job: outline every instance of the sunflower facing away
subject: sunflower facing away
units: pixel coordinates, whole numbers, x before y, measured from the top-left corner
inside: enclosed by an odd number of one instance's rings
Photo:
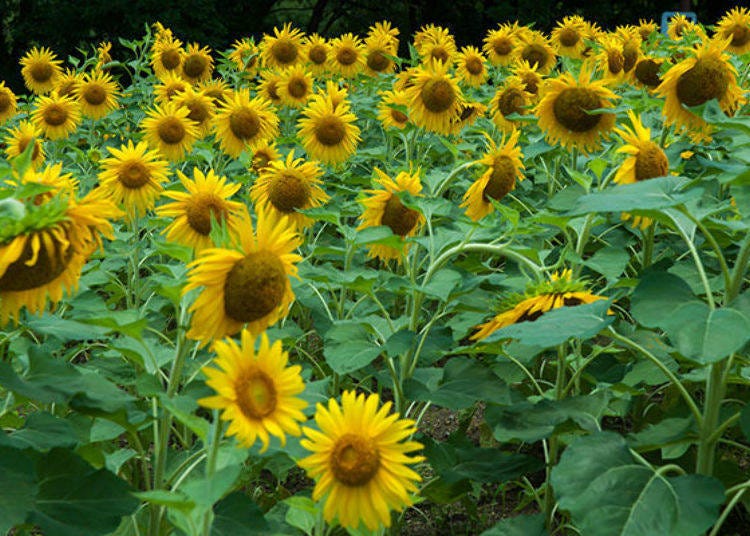
[[[409,101],[409,117],[415,124],[429,131],[445,135],[451,133],[453,123],[460,113],[463,97],[460,89],[455,79],[448,72],[448,65],[440,62],[432,62],[428,65],[419,67],[412,78],[412,86],[406,89],[406,95]]]
[[[546,80],[540,101],[535,108],[535,113],[538,118],[538,123],[550,144],[559,144],[568,149],[576,147],[585,153],[599,148],[602,136],[606,136],[615,124],[615,113],[590,113],[594,110],[614,107],[610,99],[618,98],[612,91],[605,87],[605,81],[591,81],[588,69],[582,68],[577,81],[570,73],[565,73],[557,78]]]
[[[329,95],[312,99],[302,113],[303,117],[298,122],[298,134],[305,150],[311,158],[330,164],[334,164],[343,162],[353,155],[360,140],[360,129],[354,124],[357,118],[351,111],[348,104],[343,103],[335,107],[333,101]]]
[[[472,87],[478,87],[485,83],[489,75],[488,71],[485,64],[485,58],[477,48],[472,46],[467,46],[462,48],[456,57],[456,65],[457,63],[456,73],[463,82]]]
[[[516,181],[524,180],[522,157],[522,153],[518,143],[519,131],[514,129],[507,140],[503,139],[498,147],[491,138],[488,152],[477,163],[487,166],[487,170],[471,185],[464,196],[461,207],[466,209],[466,215],[474,221],[478,221],[494,210],[491,200],[500,201],[511,191],[515,188]]]
[[[507,118],[512,114],[525,115],[527,112],[526,107],[530,105],[532,100],[531,94],[526,91],[526,87],[522,80],[515,76],[510,76],[505,79],[504,83],[496,92],[490,103],[490,109],[492,112],[492,119],[496,126],[504,132],[508,132],[514,130],[517,126],[517,122]]]
[[[212,350],[218,355],[214,362],[219,368],[204,366],[201,371],[209,378],[205,383],[218,394],[197,400],[201,406],[222,411],[221,420],[230,422],[226,435],[235,437],[244,448],[251,448],[258,439],[262,444],[261,453],[269,447],[271,435],[277,437],[283,447],[286,443],[286,435],[298,436],[302,433],[298,423],[307,420],[302,411],[308,404],[297,396],[304,391],[304,383],[300,374],[302,368],[298,365],[288,366],[288,353],[282,349],[281,341],[275,341],[272,345],[264,332],[259,338],[259,348],[255,350],[256,338],[248,331],[243,329],[240,344],[230,338],[216,341]]]
[[[84,74],[76,88],[75,92],[83,115],[96,119],[100,119],[118,107],[117,96],[118,90],[116,82],[112,79],[111,75],[100,70],[96,70],[89,73]]]
[[[22,67],[21,71],[26,87],[35,94],[40,95],[48,93],[54,89],[56,82],[62,71],[60,66],[62,62],[56,58],[56,55],[49,49],[44,47],[40,48],[34,47],[19,61]]]
[[[271,69],[281,69],[292,66],[301,61],[302,57],[301,51],[303,36],[302,32],[296,28],[292,28],[291,23],[285,23],[281,30],[274,28],[274,36],[266,34],[263,38],[261,45],[261,57],[265,66]]]
[[[237,91],[220,106],[214,118],[214,131],[222,149],[227,155],[236,158],[246,149],[252,150],[273,138],[278,134],[278,126],[279,120],[270,102],[262,97],[250,98],[249,89],[244,88]]]
[[[31,153],[31,164],[34,169],[38,169],[45,160],[45,154],[42,137],[42,131],[29,121],[23,120],[14,128],[9,131],[4,141],[6,145],[5,153],[8,159],[15,158],[24,152],[32,141],[34,141],[34,146]]]
[[[287,314],[294,297],[289,277],[297,277],[296,263],[302,258],[293,252],[301,242],[296,230],[286,217],[279,218],[259,208],[255,232],[248,216],[239,225],[239,242],[234,249],[214,248],[203,250],[189,266],[188,281],[183,293],[200,287],[204,287],[189,310],[193,313],[191,327],[187,334],[189,338],[201,341],[203,345],[215,340],[238,333],[245,325],[256,336]]]
[[[10,118],[15,116],[17,108],[17,101],[16,96],[10,88],[5,85],[4,81],[0,81],[0,125]]]
[[[112,156],[101,161],[102,170],[99,174],[100,185],[99,189],[117,204],[124,206],[130,219],[141,216],[154,207],[156,201],[163,189],[163,183],[167,182],[169,170],[168,162],[161,159],[160,153],[156,150],[150,150],[147,141],[140,141],[136,147],[131,141],[117,149],[112,147],[108,148]]]
[[[228,199],[242,187],[240,183],[227,184],[227,177],[219,176],[211,169],[205,175],[199,168],[194,168],[192,181],[178,169],[177,174],[185,191],[164,191],[162,195],[175,201],[158,207],[156,211],[159,216],[175,218],[164,230],[167,240],[194,248],[197,253],[205,249],[215,246],[210,236],[214,222],[225,226],[230,235],[235,235],[246,207],[241,203]]]
[[[736,7],[725,14],[716,26],[716,37],[722,40],[732,38],[725,50],[740,55],[750,51],[750,13],[746,7]]]
[[[404,91],[393,90],[382,93],[382,99],[378,109],[378,117],[384,129],[395,128],[400,129],[404,129],[409,122],[408,113],[408,100]]]
[[[391,526],[391,510],[399,512],[414,503],[411,495],[418,491],[416,484],[422,478],[408,466],[425,460],[423,456],[412,454],[423,448],[422,444],[408,439],[416,432],[416,423],[408,419],[401,419],[398,413],[391,413],[392,402],[381,405],[377,394],[366,395],[347,390],[341,396],[341,405],[334,399],[329,400],[327,407],[317,403],[315,418],[318,429],[302,428],[306,437],[300,444],[312,454],[297,462],[316,482],[312,496],[313,500],[324,500],[323,513],[325,520],[330,524],[335,517],[343,527],[355,529],[362,523],[370,530]]]
[[[41,96],[37,98],[36,104],[36,108],[32,113],[32,121],[43,133],[47,138],[53,140],[62,139],[67,137],[76,130],[81,120],[81,116],[80,107],[77,101],[71,96],[67,96],[59,97],[53,93],[51,96]]]
[[[263,170],[251,189],[250,194],[251,198],[256,205],[263,205],[265,211],[288,217],[289,221],[299,229],[305,228],[312,224],[314,220],[298,211],[319,206],[330,198],[320,186],[322,183],[320,179],[323,172],[314,162],[306,161],[302,158],[294,159],[294,154],[292,150],[287,156],[286,161],[278,160],[270,162]]]
[[[379,169],[375,168],[376,177],[375,183],[383,188],[364,191],[368,196],[359,200],[365,210],[360,217],[361,223],[357,229],[379,226],[388,226],[394,234],[403,237],[415,236],[425,221],[424,215],[420,212],[403,204],[398,194],[402,192],[407,192],[412,196],[420,196],[422,187],[418,173],[409,173],[402,171],[393,179]],[[402,248],[396,248],[391,246],[378,244],[369,246],[368,257],[375,257],[385,261],[395,259],[400,262],[403,255],[407,252],[409,244],[405,242]]]
[[[152,148],[156,149],[170,161],[177,161],[183,158],[191,149],[194,142],[199,137],[199,132],[195,123],[189,119],[190,109],[171,101],[157,106],[147,112],[147,116],[141,122],[140,126],[144,134],[144,138]]]
[[[475,341],[482,340],[501,328],[514,324],[533,321],[548,311],[565,306],[574,306],[591,303],[608,298],[593,294],[587,290],[585,280],[573,280],[571,269],[563,270],[562,274],[554,273],[549,281],[529,285],[524,294],[511,294],[504,301],[501,312],[489,321],[476,327],[476,332],[469,338]]]

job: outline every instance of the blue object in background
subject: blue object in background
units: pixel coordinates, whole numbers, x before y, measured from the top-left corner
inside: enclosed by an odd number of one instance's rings
[[[697,23],[697,16],[695,12],[668,11],[662,13],[661,22],[661,33],[667,36],[667,29],[670,19],[677,15],[683,15],[693,23]]]

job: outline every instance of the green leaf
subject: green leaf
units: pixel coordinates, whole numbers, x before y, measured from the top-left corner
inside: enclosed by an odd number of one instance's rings
[[[38,451],[46,451],[56,447],[74,447],[78,442],[78,437],[74,428],[68,421],[57,417],[45,412],[35,412],[29,416],[23,428],[7,435],[0,435],[0,445],[7,446],[19,449],[31,448]]]
[[[328,364],[337,374],[348,374],[364,367],[371,363],[383,350],[371,338],[363,323],[352,321],[336,321],[325,335],[325,342],[324,355]]]
[[[672,444],[686,441],[696,434],[694,432],[695,425],[692,417],[687,417],[683,418],[668,418],[649,426],[641,432],[633,433],[628,436],[628,442],[632,448],[642,451],[651,450]]]
[[[697,475],[682,475],[669,479],[679,499],[680,513],[677,526],[672,533],[681,536],[687,536],[704,534],[714,523],[718,517],[720,506],[725,502],[725,489],[717,479],[695,474]]]
[[[211,536],[254,536],[268,534],[269,527],[259,507],[244,494],[239,492],[233,492],[214,506],[214,519],[211,531]]]
[[[313,534],[319,514],[319,510],[314,501],[308,497],[300,496],[295,496],[283,500],[289,507],[285,517],[286,522],[290,525],[301,530],[306,534]]]
[[[630,260],[630,256],[628,252],[622,248],[614,247],[607,247],[598,251],[590,258],[584,262],[586,266],[605,276],[608,281],[615,281],[622,275]]]
[[[33,461],[12,448],[0,445],[0,534],[6,534],[14,526],[25,522],[27,515],[34,507],[34,501],[39,488],[36,481]]]
[[[491,528],[483,532],[480,536],[547,536],[548,533],[545,527],[545,520],[543,514],[533,514],[531,515],[519,515],[508,519],[504,519],[496,524]]]
[[[642,277],[631,298],[631,313],[640,324],[647,327],[663,327],[667,325],[674,310],[687,303],[695,302],[701,303],[693,294],[690,287],[682,278],[664,271],[652,271]]]
[[[192,509],[195,505],[194,501],[190,500],[184,493],[178,490],[173,491],[163,490],[150,490],[152,491],[137,492],[132,494],[136,497],[151,504],[173,508],[188,511]]]
[[[691,303],[681,307],[673,312],[667,332],[671,340],[682,354],[702,364],[718,362],[743,347],[750,338],[750,318],[740,312],[730,308],[721,308],[712,310],[704,303]]]
[[[447,269],[440,269],[434,276],[425,286],[420,287],[420,290],[428,296],[435,297],[443,301],[447,301],[452,291],[458,286],[462,279],[461,274],[453,270]]]
[[[461,480],[457,482],[450,483],[441,478],[438,478],[431,481],[421,489],[420,494],[427,499],[438,504],[447,504],[455,502],[472,490],[472,486],[470,480]]]

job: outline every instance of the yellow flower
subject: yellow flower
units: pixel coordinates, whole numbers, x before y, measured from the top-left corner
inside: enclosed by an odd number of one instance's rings
[[[269,71],[267,70],[260,73],[262,79],[257,89],[257,96],[262,98],[270,102],[275,105],[279,106],[282,104],[280,95],[278,91],[281,78],[280,74],[274,71]]]
[[[60,66],[62,62],[56,58],[56,56],[50,49],[43,47],[40,48],[34,47],[19,61],[22,66],[21,71],[26,87],[34,93],[40,95],[48,93],[54,89],[56,82],[62,71]]]
[[[111,62],[112,60],[111,54],[112,44],[110,41],[101,41],[96,50],[97,58],[96,69],[102,69],[106,64]]]
[[[198,136],[201,138],[208,134],[212,127],[215,106],[212,98],[207,95],[205,91],[195,89],[190,85],[184,91],[175,95],[174,102],[179,106],[187,108],[190,112],[186,117],[194,123],[199,132]]]
[[[16,96],[10,88],[5,85],[4,81],[0,81],[0,124],[15,116],[17,109],[17,101]]]
[[[42,137],[42,131],[29,121],[23,120],[14,128],[9,131],[4,141],[6,146],[5,153],[9,160],[22,154],[33,140],[34,144],[31,155],[31,164],[34,169],[38,169],[45,160],[45,154]]]
[[[382,98],[378,110],[378,118],[385,129],[393,128],[402,129],[410,122],[407,114],[408,100],[404,91],[393,90],[382,93]],[[397,110],[396,106],[402,108]]]
[[[232,91],[223,79],[207,79],[197,85],[196,90],[201,91],[212,100],[214,106],[218,106],[231,96]]]
[[[176,97],[179,94],[187,90],[191,86],[188,82],[179,75],[181,74],[174,72],[166,72],[161,79],[160,84],[154,85],[154,93],[156,102],[162,104],[170,101]]]
[[[242,330],[240,346],[230,338],[215,342],[213,350],[217,355],[215,362],[220,368],[203,367],[202,371],[208,378],[207,385],[216,391],[216,395],[200,399],[198,403],[204,407],[221,410],[221,420],[230,422],[226,435],[235,436],[243,447],[250,449],[258,439],[262,444],[261,453],[269,447],[271,435],[277,437],[283,447],[286,443],[286,435],[298,436],[302,434],[298,423],[307,420],[302,411],[308,403],[297,396],[304,391],[304,383],[300,374],[302,368],[298,365],[288,366],[288,353],[282,349],[281,341],[276,341],[271,345],[265,332],[259,338],[259,349],[255,350],[256,338],[248,330]]]
[[[441,63],[449,65],[453,63],[453,60],[457,50],[454,38],[447,29],[438,26],[428,25],[427,27],[423,27],[414,39],[414,45],[418,52],[424,63]]]
[[[388,42],[388,47],[395,52],[398,50],[399,42],[398,36],[400,32],[398,28],[393,28],[391,22],[387,21],[380,21],[369,27],[366,41],[371,40],[379,40],[384,37]]]
[[[300,443],[313,454],[297,462],[317,482],[313,491],[313,500],[324,500],[323,513],[325,520],[330,523],[335,517],[344,528],[356,529],[362,523],[370,530],[391,526],[391,510],[399,511],[414,503],[410,494],[417,493],[416,483],[422,478],[407,466],[423,461],[424,457],[411,454],[423,448],[420,443],[407,439],[416,432],[416,422],[400,418],[397,413],[389,414],[392,406],[390,401],[381,406],[377,393],[366,396],[350,390],[342,394],[341,406],[335,399],[330,399],[327,408],[317,403],[315,419],[318,431],[304,426],[303,431],[307,438]]]
[[[233,47],[228,56],[238,70],[244,74],[246,78],[252,78],[257,74],[259,63],[259,49],[251,38],[243,38],[234,42]]]
[[[252,150],[273,138],[278,134],[278,124],[279,120],[269,101],[261,97],[250,98],[249,89],[241,89],[237,91],[220,106],[215,116],[213,128],[222,150],[228,155],[237,158],[246,148]]]
[[[492,120],[498,128],[505,132],[509,132],[517,128],[517,122],[506,118],[513,114],[525,115],[527,112],[526,107],[531,104],[532,96],[526,91],[525,86],[521,79],[515,76],[508,76],[504,84],[498,89],[490,103],[490,109],[492,112]]]
[[[371,76],[376,76],[382,73],[394,72],[395,64],[388,56],[397,56],[397,48],[393,48],[393,41],[390,35],[375,34],[367,38],[365,42],[365,49],[364,53],[365,59],[365,73]]]
[[[537,71],[536,66],[531,66],[526,60],[519,60],[512,67],[514,77],[515,76],[523,83],[525,91],[531,95],[532,100],[536,100],[539,96],[539,92],[544,80],[541,74]]]
[[[280,159],[281,155],[278,150],[275,143],[263,143],[254,150],[251,167],[254,172],[259,173],[264,169],[272,162]]]
[[[586,46],[584,40],[585,22],[581,16],[565,16],[562,21],[558,21],[556,28],[552,31],[551,38],[552,42],[556,47],[559,54],[563,56],[579,59],[582,59],[584,50]]]
[[[319,75],[327,71],[330,52],[330,46],[325,39],[317,34],[311,34],[305,38],[303,46],[303,55],[310,70],[314,75]]]
[[[273,69],[281,69],[292,66],[301,61],[302,57],[301,50],[303,35],[301,31],[296,28],[292,28],[291,23],[285,23],[281,30],[274,28],[274,36],[268,35],[264,35],[261,47],[261,56],[266,67]]]
[[[59,96],[75,96],[83,78],[83,75],[78,73],[72,69],[68,69],[58,77],[53,91]]]
[[[649,37],[655,32],[657,32],[659,28],[658,24],[651,19],[639,19],[638,29],[640,37],[644,41],[648,41]]]
[[[151,64],[155,75],[159,78],[164,78],[167,74],[180,75],[184,52],[181,41],[171,36],[171,32],[157,39],[151,49]]]
[[[600,51],[593,59],[602,75],[602,79],[607,82],[608,85],[617,86],[626,78],[626,73],[624,68],[625,62],[625,58],[622,51],[622,46],[620,41],[614,37],[609,36],[600,42]]]
[[[181,71],[182,77],[188,82],[192,84],[211,78],[213,70],[213,59],[210,54],[208,47],[201,47],[196,43],[191,43],[187,48],[182,58]]]
[[[460,113],[463,97],[456,81],[448,72],[448,63],[432,62],[430,65],[419,67],[411,79],[412,85],[406,89],[406,95],[409,101],[409,117],[414,124],[432,132],[443,134],[451,133],[453,124]]]
[[[354,77],[363,70],[365,63],[364,47],[360,38],[355,36],[350,32],[330,41],[330,53],[328,64],[330,70],[346,78],[350,78]]]
[[[472,87],[478,87],[485,83],[489,75],[488,71],[485,64],[485,58],[476,47],[470,46],[462,48],[460,53],[456,57],[456,65],[457,63],[456,73],[462,81]]]
[[[516,60],[523,60],[527,62],[532,66],[536,66],[536,70],[542,75],[548,75],[556,65],[557,61],[557,57],[555,51],[550,45],[546,37],[538,32],[533,32],[524,38],[519,46],[514,49],[515,57]]]
[[[750,13],[746,7],[736,7],[725,14],[716,26],[715,37],[723,41],[731,38],[726,50],[739,55],[747,53],[750,49]]]
[[[177,161],[183,158],[191,149],[194,142],[199,137],[199,132],[195,123],[189,119],[190,109],[171,101],[157,106],[147,112],[147,117],[141,121],[140,127],[144,134],[144,138],[152,148],[156,149],[170,161]]]
[[[66,96],[60,97],[54,94],[50,96],[41,96],[37,98],[36,104],[36,108],[32,113],[32,121],[36,127],[40,129],[46,137],[52,140],[62,139],[67,137],[76,130],[81,120],[80,105],[70,96]]]
[[[99,119],[105,116],[110,112],[118,107],[117,96],[118,91],[116,83],[109,74],[99,70],[84,74],[77,87],[75,92],[83,114],[94,119]]]
[[[678,13],[671,18],[667,27],[667,34],[669,38],[675,41],[680,41],[686,34],[695,34],[703,40],[705,33],[701,27],[690,21],[683,13]]]
[[[304,106],[313,93],[313,85],[314,81],[312,75],[308,72],[300,65],[289,68],[280,74],[277,91],[282,103],[288,106],[296,108],[300,108]]]
[[[517,40],[511,27],[507,25],[500,25],[498,29],[488,31],[483,43],[483,50],[492,64],[496,66],[511,64],[515,56],[515,50],[518,45]]]
[[[335,108],[331,96],[314,98],[302,112],[303,117],[298,121],[298,133],[303,146],[310,157],[326,163],[333,164],[343,162],[355,153],[357,144],[360,140],[360,129],[355,125],[356,117],[350,110],[348,104],[343,103]]]

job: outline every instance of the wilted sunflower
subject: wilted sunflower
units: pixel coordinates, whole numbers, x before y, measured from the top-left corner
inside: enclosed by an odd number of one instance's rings
[[[504,132],[508,132],[514,130],[517,126],[516,122],[506,117],[514,114],[525,115],[527,112],[526,107],[530,105],[532,100],[531,94],[526,91],[524,83],[517,76],[508,76],[501,87],[496,92],[490,103],[490,109],[492,113],[492,119],[496,126]]]
[[[588,292],[586,280],[572,280],[572,272],[568,269],[559,274],[555,272],[551,277],[550,281],[529,285],[524,294],[511,294],[504,301],[502,305],[502,312],[489,321],[476,327],[476,331],[469,339],[476,341],[481,340],[503,327],[524,322],[532,322],[548,311],[565,306],[574,306],[591,303],[608,298]]]
[[[360,140],[360,129],[354,124],[357,118],[350,110],[348,104],[341,104],[335,108],[331,97],[313,99],[302,112],[303,117],[298,121],[298,135],[305,150],[311,158],[330,164],[334,164],[346,161],[349,157],[355,153],[357,144]]]
[[[589,113],[595,110],[610,108],[614,106],[610,99],[618,98],[612,91],[605,87],[605,81],[592,81],[588,70],[582,67],[577,81],[571,74],[565,73],[557,78],[546,80],[542,93],[542,97],[535,110],[539,125],[550,144],[559,144],[568,149],[579,148],[585,153],[600,148],[601,136],[606,136],[615,124],[615,113]]]
[[[33,140],[34,146],[31,150],[31,164],[34,169],[38,169],[45,160],[45,154],[42,137],[42,131],[29,121],[23,120],[14,128],[10,130],[4,140],[6,146],[5,153],[9,160],[22,154]]]
[[[301,410],[307,406],[307,402],[297,396],[305,390],[299,365],[288,366],[288,355],[278,340],[271,345],[265,332],[259,338],[259,349],[255,350],[256,338],[248,330],[242,330],[240,346],[231,338],[216,341],[212,350],[218,355],[214,362],[220,369],[206,366],[201,369],[208,378],[206,384],[218,394],[197,400],[200,406],[222,411],[221,420],[231,422],[225,435],[234,436],[244,448],[251,448],[258,439],[262,443],[261,453],[270,445],[270,436],[276,436],[284,447],[287,435],[298,436],[302,433],[298,423],[307,420]]]
[[[518,44],[517,40],[511,27],[507,25],[500,25],[498,29],[493,30],[489,30],[483,42],[483,51],[491,63],[496,66],[504,65],[508,65],[514,60],[515,56],[514,52]]]
[[[264,169],[272,162],[280,159],[281,155],[276,146],[275,142],[270,143],[263,143],[254,150],[252,160],[251,169],[257,173],[259,173]]]
[[[282,160],[271,161],[262,171],[250,191],[251,198],[256,205],[262,205],[265,210],[270,213],[278,213],[278,216],[287,216],[290,222],[300,229],[310,226],[315,220],[297,211],[319,206],[330,198],[320,186],[323,172],[314,162],[306,161],[302,158],[294,159],[294,154],[292,150],[287,156],[286,161]]]
[[[175,98],[178,94],[182,93],[188,89],[190,85],[186,80],[181,77],[179,73],[168,72],[161,78],[160,83],[154,86],[155,101],[158,103],[165,103],[170,101]]]
[[[190,111],[187,118],[195,123],[199,133],[199,138],[205,137],[211,129],[215,106],[213,100],[203,91],[195,89],[190,85],[185,91],[178,94],[174,97],[174,102],[179,106],[186,107]]]
[[[406,89],[406,95],[409,101],[409,118],[414,124],[432,132],[443,134],[450,134],[453,124],[460,112],[463,96],[455,78],[448,73],[448,65],[440,62],[433,62],[418,68],[412,78],[412,86]]]
[[[615,38],[620,40],[623,59],[623,71],[628,77],[632,79],[633,70],[643,54],[641,50],[641,38],[637,28],[632,26],[618,27]]]
[[[231,51],[228,55],[228,59],[232,61],[237,70],[243,73],[246,78],[252,78],[257,74],[260,61],[259,49],[252,38],[245,38],[234,41]]]
[[[62,71],[60,66],[62,62],[56,58],[56,56],[50,49],[43,47],[40,48],[34,47],[19,61],[22,66],[21,72],[26,86],[29,90],[38,95],[42,95],[48,93],[54,89],[56,82]]]
[[[686,131],[693,141],[698,142],[710,138],[712,127],[701,118],[686,108],[701,105],[712,99],[717,99],[720,107],[726,114],[732,114],[744,100],[741,89],[737,83],[737,71],[723,50],[726,42],[708,41],[695,51],[693,56],[688,57],[672,67],[664,76],[656,92],[666,100],[663,109],[666,125],[675,125],[677,132]]]
[[[487,170],[471,185],[464,196],[461,207],[466,209],[466,215],[474,221],[478,221],[494,210],[491,200],[500,201],[511,191],[515,189],[516,180],[524,180],[523,170],[524,166],[521,159],[524,157],[518,144],[519,131],[514,129],[507,140],[502,139],[499,148],[489,136],[490,146],[487,152],[477,163],[487,166]]]
[[[256,336],[288,313],[289,306],[295,298],[288,277],[297,277],[296,263],[302,258],[293,252],[301,242],[296,230],[286,217],[278,218],[259,209],[255,233],[248,215],[239,225],[239,242],[234,249],[214,248],[203,250],[194,262],[189,264],[188,282],[182,293],[201,287],[202,291],[189,309],[193,313],[191,327],[187,334],[189,338],[201,341],[202,345],[239,332],[245,325]]]
[[[456,73],[462,81],[472,87],[478,87],[485,83],[489,75],[488,69],[485,64],[485,58],[477,48],[472,46],[467,46],[462,48],[460,52],[456,57]]]
[[[280,96],[278,92],[278,88],[281,78],[280,73],[273,71],[266,70],[261,73],[261,81],[257,88],[257,95],[277,106],[282,104]]]
[[[645,56],[639,60],[633,71],[634,77],[637,84],[647,88],[651,91],[655,90],[661,83],[661,73],[660,75],[662,61],[649,57]]]
[[[140,127],[144,134],[144,138],[152,148],[156,149],[170,161],[177,161],[183,158],[191,149],[194,142],[199,137],[199,131],[194,122],[188,118],[190,109],[171,101],[157,106],[147,112],[147,116],[141,122]]]
[[[270,69],[281,69],[292,66],[302,60],[301,50],[303,35],[299,29],[292,27],[291,23],[285,23],[281,30],[274,27],[274,36],[268,35],[264,35],[261,47],[261,56],[263,60],[263,64]]]
[[[61,97],[54,94],[50,96],[41,96],[36,99],[36,107],[32,114],[32,121],[43,133],[50,140],[63,139],[67,137],[76,130],[81,120],[81,116],[80,107],[77,101],[71,96],[65,96]]]
[[[365,49],[364,53],[365,59],[365,73],[371,76],[376,76],[380,74],[392,72],[396,66],[394,62],[389,56],[397,56],[397,49],[393,47],[393,42],[390,36],[377,34],[367,38],[365,42]]]
[[[140,141],[136,147],[130,140],[118,149],[112,147],[108,148],[112,156],[101,161],[102,170],[98,176],[100,184],[99,189],[116,204],[124,206],[130,219],[141,216],[154,207],[156,201],[163,189],[163,183],[167,182],[169,170],[168,162],[161,159],[160,153],[156,150],[149,150],[147,141]]]
[[[337,73],[343,77],[348,78],[354,77],[363,70],[365,63],[365,51],[364,46],[360,38],[351,33],[347,33],[330,41],[330,53],[328,66],[331,71]]]
[[[250,98],[249,89],[244,88],[237,91],[221,105],[214,118],[214,131],[222,149],[227,155],[237,158],[247,148],[252,151],[257,147],[275,137],[278,133],[278,124],[279,120],[269,101],[261,97]]]
[[[6,86],[4,81],[0,81],[0,124],[15,116],[17,109],[17,101],[16,96],[11,89]]]
[[[357,229],[379,226],[388,226],[394,234],[403,237],[415,236],[425,221],[424,215],[419,211],[408,207],[403,204],[398,194],[407,191],[412,197],[421,195],[422,186],[420,181],[419,172],[409,173],[402,171],[393,179],[379,169],[375,168],[376,177],[375,184],[383,187],[378,189],[365,190],[366,197],[361,198],[360,202],[364,209],[363,213],[360,217],[361,222]],[[403,247],[399,249],[386,245],[375,245],[369,246],[368,257],[375,257],[385,261],[396,259],[400,264],[402,255],[406,254],[409,244],[405,242]]]
[[[750,51],[750,13],[746,7],[736,7],[725,14],[716,26],[715,37],[723,41],[731,38],[726,48],[730,52],[740,55]]]
[[[539,95],[539,90],[544,80],[537,70],[535,66],[531,66],[526,60],[519,60],[512,67],[513,74],[524,84],[524,90],[531,95],[533,100],[537,99]]]
[[[96,119],[100,119],[118,107],[117,97],[118,93],[117,85],[110,75],[100,70],[96,70],[89,73],[84,74],[77,87],[75,92],[83,115]]]
[[[180,75],[184,51],[181,40],[172,37],[171,33],[157,39],[151,49],[151,64],[155,75],[159,78],[164,78],[167,74]]]
[[[584,40],[585,22],[581,16],[565,16],[562,21],[558,21],[557,25],[551,34],[551,41],[556,47],[559,55],[578,59],[582,59],[584,50],[586,46]]]
[[[282,103],[288,106],[296,108],[300,108],[304,106],[313,93],[313,87],[314,81],[312,76],[301,64],[287,69],[280,74],[279,82],[277,87],[277,91]]]
[[[303,431],[307,438],[301,441],[302,446],[313,453],[297,463],[316,481],[312,496],[313,500],[324,500],[323,517],[329,524],[335,517],[344,528],[356,529],[361,524],[374,531],[383,526],[390,527],[392,510],[400,511],[414,503],[410,495],[417,492],[416,482],[421,481],[421,477],[407,466],[423,461],[424,457],[412,454],[424,447],[419,443],[407,439],[417,431],[415,422],[408,419],[401,419],[397,413],[390,413],[393,403],[387,402],[381,406],[378,394],[357,395],[355,391],[346,391],[342,394],[340,407],[335,399],[330,399],[327,408],[318,402],[315,417],[318,431],[304,426]]]
[[[211,78],[214,60],[211,56],[209,48],[205,46],[201,47],[198,43],[191,43],[186,49],[182,59],[181,72],[182,77],[187,81],[192,84]]]
[[[81,73],[77,73],[74,69],[66,69],[66,71],[59,76],[55,85],[54,92],[59,96],[66,96],[68,95],[73,96],[77,95],[78,88],[81,83],[83,76]]]
[[[205,175],[199,168],[193,168],[193,181],[177,169],[177,175],[186,192],[167,190],[162,195],[175,201],[158,207],[156,211],[159,216],[175,218],[164,230],[167,240],[194,248],[196,253],[215,246],[210,236],[214,222],[225,226],[230,235],[236,235],[245,207],[242,203],[228,200],[242,187],[240,183],[228,184],[226,177],[217,175],[210,169]]]
[[[394,91],[387,91],[382,93],[382,98],[378,110],[378,118],[385,129],[394,128],[403,129],[410,122],[407,114],[408,108],[408,100],[404,91],[392,90]]]
[[[330,46],[326,39],[315,33],[305,37],[303,48],[303,56],[310,71],[315,75],[323,74],[327,70],[330,51]]]

